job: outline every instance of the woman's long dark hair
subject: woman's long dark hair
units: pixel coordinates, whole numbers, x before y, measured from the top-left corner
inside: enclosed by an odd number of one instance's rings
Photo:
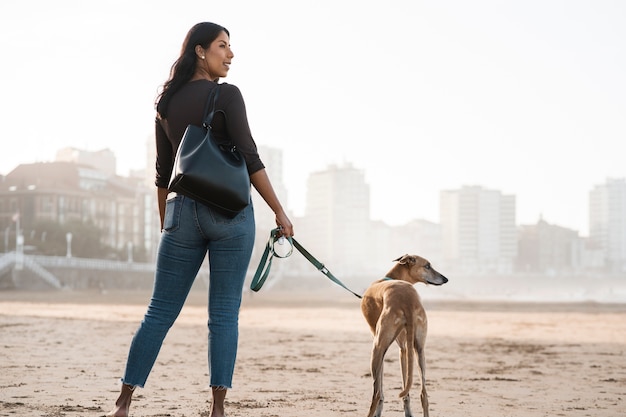
[[[183,85],[190,81],[194,74],[197,60],[195,49],[196,45],[199,45],[205,49],[218,37],[221,32],[225,32],[229,37],[230,35],[227,29],[217,24],[209,22],[204,22],[194,25],[188,32],[182,46],[180,56],[171,67],[169,79],[164,83],[163,88],[156,100],[156,109],[160,117],[166,118],[167,112],[168,104],[173,94],[179,90]]]

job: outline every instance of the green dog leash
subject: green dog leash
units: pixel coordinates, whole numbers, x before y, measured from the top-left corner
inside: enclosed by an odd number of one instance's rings
[[[274,249],[274,245],[280,239],[279,234],[279,228],[271,230],[270,235],[263,254],[252,281],[250,285],[250,289],[255,292],[259,291],[265,282],[269,274],[273,258],[288,258],[293,252],[294,247],[311,263],[321,272],[332,281],[345,289],[357,297],[362,298],[359,294],[355,293],[346,286],[329,271],[324,264],[320,262],[312,255],[295,239],[291,237],[285,238],[291,246],[288,252],[283,255],[279,255]]]

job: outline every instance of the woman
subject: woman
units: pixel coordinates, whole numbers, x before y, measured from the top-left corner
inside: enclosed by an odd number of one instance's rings
[[[140,327],[132,339],[120,395],[116,402],[116,408],[107,415],[117,417],[128,416],[133,391],[138,386],[143,387],[156,359],[164,338],[180,312],[203,260],[208,251],[210,270],[209,297],[209,363],[212,404],[210,417],[223,417],[226,392],[231,386],[238,344],[238,318],[243,286],[255,238],[255,225],[252,203],[233,218],[183,195],[169,194],[167,189],[177,149],[187,124],[201,125],[206,101],[212,89],[216,87],[219,78],[226,77],[234,55],[230,47],[229,32],[217,24],[205,22],[192,27],[185,38],[180,56],[172,67],[170,76],[157,100],[156,139],[156,182],[162,233],[157,256],[155,279],[152,298]],[[215,105],[216,113],[212,126],[216,136],[230,139],[242,153],[245,159],[252,184],[276,215],[276,224],[281,228],[283,236],[293,236],[293,227],[273,189],[250,132],[243,99],[238,87],[223,83]]]

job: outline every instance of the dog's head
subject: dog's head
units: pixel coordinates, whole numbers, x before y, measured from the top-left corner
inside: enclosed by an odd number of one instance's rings
[[[390,274],[398,276],[391,276],[395,279],[399,279],[410,282],[413,284],[420,282],[427,284],[440,285],[447,283],[448,279],[432,267],[429,261],[419,256],[406,254],[393,261],[398,263],[390,272]],[[399,274],[394,274],[393,272],[397,272]]]

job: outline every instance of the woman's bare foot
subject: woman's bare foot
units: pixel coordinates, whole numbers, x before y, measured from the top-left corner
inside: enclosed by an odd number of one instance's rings
[[[212,403],[211,408],[210,417],[225,417],[224,405],[227,389],[222,387],[212,387]]]
[[[104,416],[108,417],[129,417],[129,410],[135,386],[128,385],[123,383],[120,395],[115,404],[116,408]]]

